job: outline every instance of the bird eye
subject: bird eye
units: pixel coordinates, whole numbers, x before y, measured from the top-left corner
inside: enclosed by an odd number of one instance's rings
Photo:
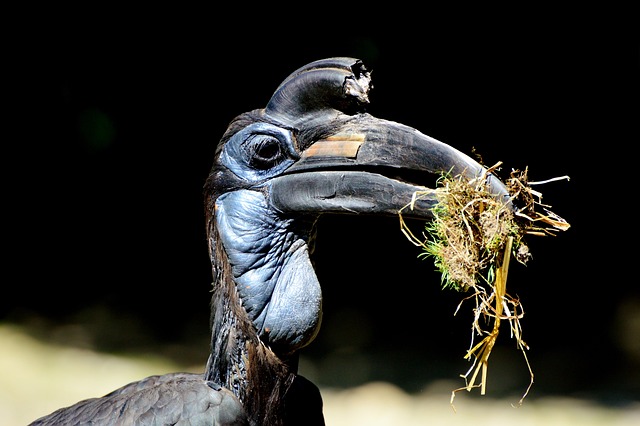
[[[255,135],[249,143],[250,151],[250,165],[255,168],[265,170],[275,166],[281,162],[284,157],[281,146],[280,141],[276,138],[272,136],[260,135]]]

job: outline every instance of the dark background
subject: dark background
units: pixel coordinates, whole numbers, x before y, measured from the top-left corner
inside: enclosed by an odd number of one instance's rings
[[[157,10],[143,12],[96,10],[51,14],[42,10],[9,33],[4,67],[13,71],[4,84],[10,98],[4,142],[4,273],[0,320],[23,325],[41,338],[108,351],[157,351],[185,362],[205,365],[207,354],[210,274],[205,238],[202,186],[210,168],[215,144],[234,115],[264,106],[279,83],[293,70],[311,61],[331,56],[360,57],[373,70],[372,115],[408,124],[469,154],[475,148],[487,166],[502,160],[505,171],[528,168],[531,181],[567,175],[572,179],[540,186],[544,201],[573,226],[556,237],[528,239],[534,257],[527,266],[512,265],[507,290],[521,299],[526,313],[522,323],[536,380],[531,396],[554,394],[582,396],[616,404],[639,398],[640,360],[640,296],[634,258],[636,227],[633,151],[638,142],[638,34],[624,17],[599,11],[497,11],[439,14],[408,9],[365,17],[355,5],[345,5],[329,13],[267,16],[248,7],[233,11]],[[342,217],[321,219],[316,254],[317,269],[325,294],[325,319],[319,338],[304,351],[312,379],[322,386],[351,386],[373,379],[388,380],[412,391],[435,379],[455,379],[470,366],[462,359],[470,340],[470,303],[453,315],[462,295],[441,290],[432,262],[416,259],[419,251],[403,237],[396,218],[383,219]],[[490,393],[519,393],[529,384],[527,366],[505,327],[490,362]]]

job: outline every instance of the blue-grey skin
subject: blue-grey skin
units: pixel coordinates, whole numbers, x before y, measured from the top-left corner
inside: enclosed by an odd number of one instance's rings
[[[239,179],[245,181],[248,188],[226,193],[217,198],[215,206],[217,228],[232,269],[233,276],[242,304],[262,339],[272,345],[288,348],[290,353],[312,341],[320,327],[322,302],[321,289],[309,256],[308,242],[311,236],[313,223],[306,222],[298,214],[288,215],[275,209],[264,194],[269,193],[270,179],[279,175],[299,159],[289,130],[267,123],[256,123],[241,130],[226,143],[220,155],[220,163]],[[274,166],[267,169],[252,167],[253,156],[249,145],[271,143],[274,139],[278,139],[282,157]]]
[[[248,190],[240,190],[220,196],[216,202],[216,219],[221,238],[231,265],[233,275],[242,304],[261,337],[270,344],[295,350],[314,338],[320,326],[322,307],[321,289],[309,256],[308,244],[309,234],[300,235],[292,224],[295,219],[284,219],[268,205],[262,192]]]

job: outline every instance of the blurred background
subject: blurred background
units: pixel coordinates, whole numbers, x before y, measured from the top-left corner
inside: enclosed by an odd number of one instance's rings
[[[347,5],[306,16],[271,15],[267,10],[115,10],[33,11],[17,19],[5,42],[5,66],[11,73],[4,86],[10,100],[4,144],[4,275],[0,311],[0,424],[23,424],[60,406],[101,394],[146,375],[182,369],[201,371],[208,357],[210,270],[205,239],[202,189],[218,139],[236,114],[264,106],[279,83],[295,68],[330,55],[360,57],[374,72],[370,114],[410,125],[467,153],[477,152],[487,166],[503,161],[503,174],[528,167],[530,181],[568,175],[571,179],[537,187],[552,210],[572,225],[556,237],[529,237],[533,258],[526,266],[512,263],[507,291],[520,298],[526,314],[521,322],[535,381],[521,411],[511,409],[530,383],[527,364],[505,327],[490,359],[487,396],[461,395],[457,419],[464,419],[466,402],[476,424],[496,413],[514,416],[544,412],[542,401],[554,401],[555,412],[583,413],[586,406],[608,414],[584,418],[582,424],[615,424],[640,414],[640,288],[633,272],[636,233],[632,149],[638,142],[639,49],[637,24],[599,10],[423,11],[408,8],[367,13]],[[449,397],[470,365],[463,358],[470,342],[472,305],[466,304],[454,315],[463,295],[442,288],[432,262],[416,258],[420,251],[402,235],[397,218],[325,217],[320,220],[315,259],[325,298],[323,327],[317,339],[302,352],[301,372],[322,388],[331,424],[374,424],[359,397],[369,390],[381,407],[426,418],[441,409],[450,417]],[[390,424],[414,424],[396,417]]]

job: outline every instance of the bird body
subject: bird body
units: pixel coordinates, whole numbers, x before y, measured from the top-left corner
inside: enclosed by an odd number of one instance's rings
[[[249,425],[241,403],[233,393],[204,379],[202,374],[174,373],[160,376],[152,376],[124,386],[102,397],[83,400],[69,407],[60,409],[30,424],[35,426],[54,425],[131,425],[135,424],[148,425]]]
[[[409,203],[416,191],[425,191],[443,172],[473,178],[486,174],[494,194],[508,203],[507,189],[481,165],[457,150],[410,127],[366,114],[371,74],[360,60],[349,58],[328,58],[308,64],[291,73],[276,90],[265,108],[242,113],[232,121],[216,147],[212,169],[204,185],[205,222],[213,280],[211,307],[211,345],[209,358],[203,375],[181,373],[152,377],[128,385],[100,398],[85,400],[36,420],[32,425],[74,424],[205,425],[324,425],[319,388],[298,374],[298,352],[315,339],[322,321],[322,290],[311,261],[317,221],[321,214],[342,214],[393,215]],[[434,194],[416,201],[411,211],[402,215],[428,220],[437,201]]]

